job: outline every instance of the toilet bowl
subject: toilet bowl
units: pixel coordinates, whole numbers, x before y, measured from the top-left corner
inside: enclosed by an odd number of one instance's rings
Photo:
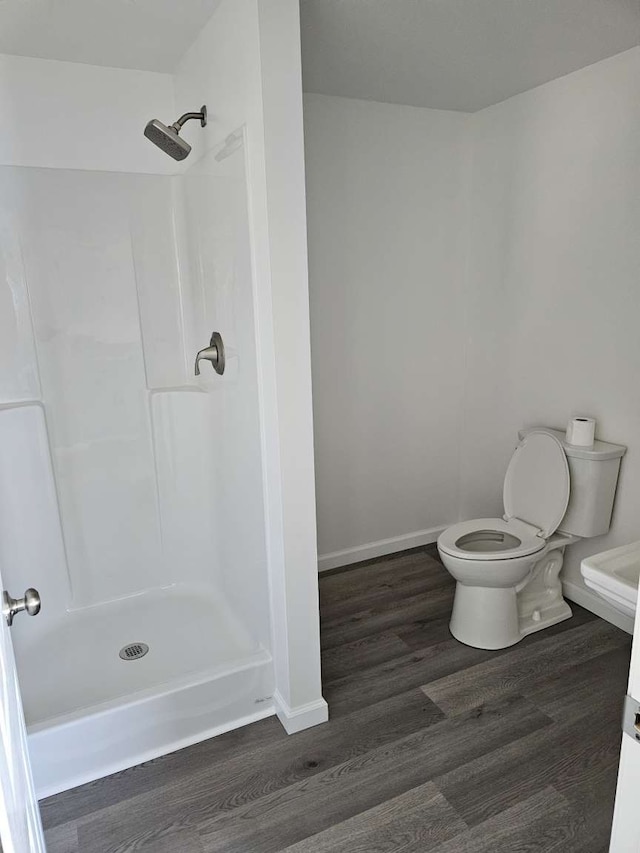
[[[524,550],[537,544],[536,551],[492,559],[476,559],[447,552],[439,546],[440,555],[443,563],[457,583],[450,625],[451,634],[462,643],[479,648],[490,649],[505,648],[518,642],[528,634],[571,617],[572,613],[562,596],[562,589],[558,578],[563,562],[562,550],[576,538],[558,535],[546,543],[538,538],[537,543],[515,546],[513,550]],[[481,519],[484,534],[503,519]],[[532,593],[535,579],[536,595],[518,596],[528,585]],[[511,549],[497,553],[509,555]],[[495,552],[482,552],[488,555],[495,557]],[[448,529],[455,533],[455,527]]]
[[[452,636],[467,645],[487,649],[505,648],[520,641],[524,636],[571,617],[572,613],[564,599],[559,578],[565,547],[583,536],[597,535],[608,530],[621,457],[626,450],[623,446],[597,442],[589,449],[568,446],[561,432],[545,428],[536,428],[522,433],[505,475],[503,495],[505,513],[503,518],[484,518],[461,522],[446,529],[438,539],[438,550],[443,564],[457,582],[450,625]]]

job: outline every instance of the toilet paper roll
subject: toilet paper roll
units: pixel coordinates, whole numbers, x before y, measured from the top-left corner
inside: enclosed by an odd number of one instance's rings
[[[595,435],[595,428],[596,424],[595,419],[586,417],[575,417],[570,420],[567,427],[566,436],[567,442],[575,446],[588,447],[593,446]]]

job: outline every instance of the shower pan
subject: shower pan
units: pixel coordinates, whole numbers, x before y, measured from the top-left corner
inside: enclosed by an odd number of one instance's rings
[[[0,373],[0,558],[5,586],[15,595],[33,585],[43,603],[36,619],[17,612],[11,631],[20,678],[36,787],[40,798],[273,713],[274,669],[272,657],[254,299],[244,144],[239,144],[222,159],[214,147],[180,175],[148,175],[11,167],[0,167],[0,249],[11,287],[12,333]]]

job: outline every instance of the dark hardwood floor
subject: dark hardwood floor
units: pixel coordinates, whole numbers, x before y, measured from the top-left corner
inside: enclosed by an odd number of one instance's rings
[[[630,637],[575,605],[573,619],[533,635],[511,649],[489,652],[462,646],[447,631],[454,584],[428,547],[326,575],[320,581],[322,626],[324,694],[330,705],[331,722],[288,738],[274,717],[44,801],[41,805],[49,853],[281,853],[404,853],[432,851],[436,853],[605,853],[608,847],[620,738],[620,717],[629,666]]]

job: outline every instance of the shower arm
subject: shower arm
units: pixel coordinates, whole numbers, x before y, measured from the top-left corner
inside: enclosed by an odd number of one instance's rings
[[[178,133],[184,124],[189,120],[196,119],[200,121],[201,127],[205,127],[207,123],[207,110],[204,104],[199,112],[188,112],[184,114],[174,122],[171,126]]]

